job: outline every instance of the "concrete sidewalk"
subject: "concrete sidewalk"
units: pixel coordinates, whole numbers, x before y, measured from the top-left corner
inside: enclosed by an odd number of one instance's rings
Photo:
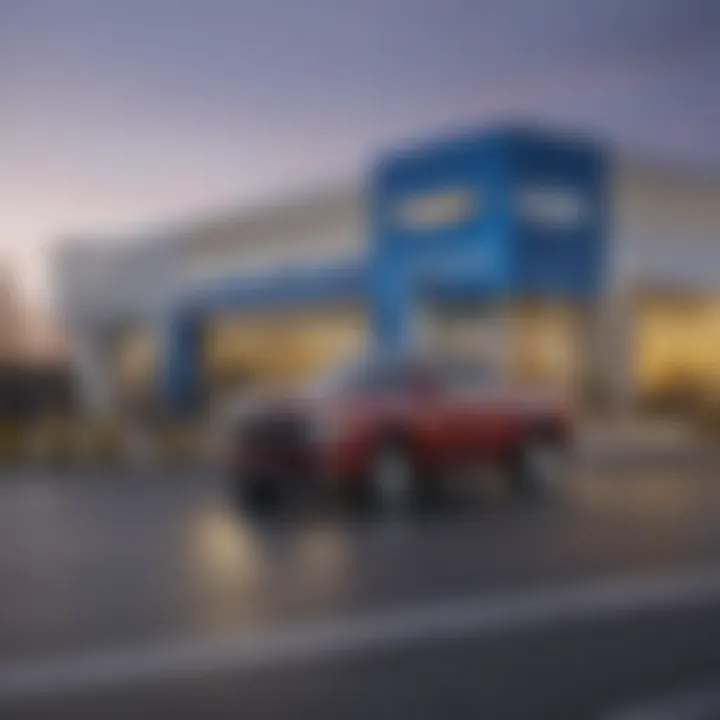
[[[622,418],[615,420],[586,420],[581,423],[576,440],[576,448],[580,458],[599,460],[605,459],[652,458],[661,459],[720,456],[720,444],[703,437],[686,422],[663,420],[649,420],[634,418]]]

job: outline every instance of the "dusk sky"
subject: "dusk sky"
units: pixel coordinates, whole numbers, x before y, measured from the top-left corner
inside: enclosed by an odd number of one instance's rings
[[[17,266],[25,287],[39,302],[48,296],[44,270],[52,243],[63,234],[124,231],[180,218],[217,206],[242,205],[308,183],[358,176],[371,153],[400,140],[455,125],[507,117],[529,117],[590,131],[627,149],[720,170],[720,2],[713,0],[234,0],[0,0],[0,190],[3,200],[0,221],[0,252]]]

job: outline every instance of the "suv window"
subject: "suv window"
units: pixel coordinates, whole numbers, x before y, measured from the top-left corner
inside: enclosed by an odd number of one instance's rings
[[[395,392],[402,392],[416,386],[436,385],[451,390],[475,389],[487,382],[487,369],[475,363],[463,361],[448,361],[440,362],[424,359],[398,359],[388,358],[365,361],[348,367],[322,383],[321,387],[362,395],[379,395]]]
[[[460,360],[443,363],[439,370],[440,381],[445,388],[452,391],[475,390],[488,384],[489,378],[489,373],[486,367],[471,361]]]
[[[370,363],[361,368],[353,384],[353,390],[370,394],[382,394],[398,390],[406,387],[411,376],[410,368],[405,363],[389,361]]]

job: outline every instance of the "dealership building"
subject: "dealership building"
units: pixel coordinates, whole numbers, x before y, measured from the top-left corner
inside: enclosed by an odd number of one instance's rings
[[[177,409],[195,409],[253,383],[302,380],[373,347],[381,351],[417,347],[473,354],[513,381],[557,386],[581,394],[591,388],[618,407],[635,408],[643,398],[683,385],[710,392],[720,390],[720,176],[620,155],[593,140],[519,125],[430,139],[381,154],[353,179],[242,211],[219,212],[132,237],[70,240],[62,245],[54,265],[58,306],[75,350],[76,369],[88,408],[103,412],[158,397]]]

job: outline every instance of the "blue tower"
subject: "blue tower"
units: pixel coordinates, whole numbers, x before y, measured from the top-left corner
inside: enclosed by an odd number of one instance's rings
[[[601,292],[606,261],[606,216],[605,163],[603,150],[593,141],[548,134],[531,128],[510,127],[487,133],[458,136],[390,154],[377,163],[370,180],[369,205],[372,232],[369,264],[373,333],[381,347],[397,347],[407,341],[413,312],[421,298],[453,299],[459,297],[492,300],[550,299],[589,303]]]

